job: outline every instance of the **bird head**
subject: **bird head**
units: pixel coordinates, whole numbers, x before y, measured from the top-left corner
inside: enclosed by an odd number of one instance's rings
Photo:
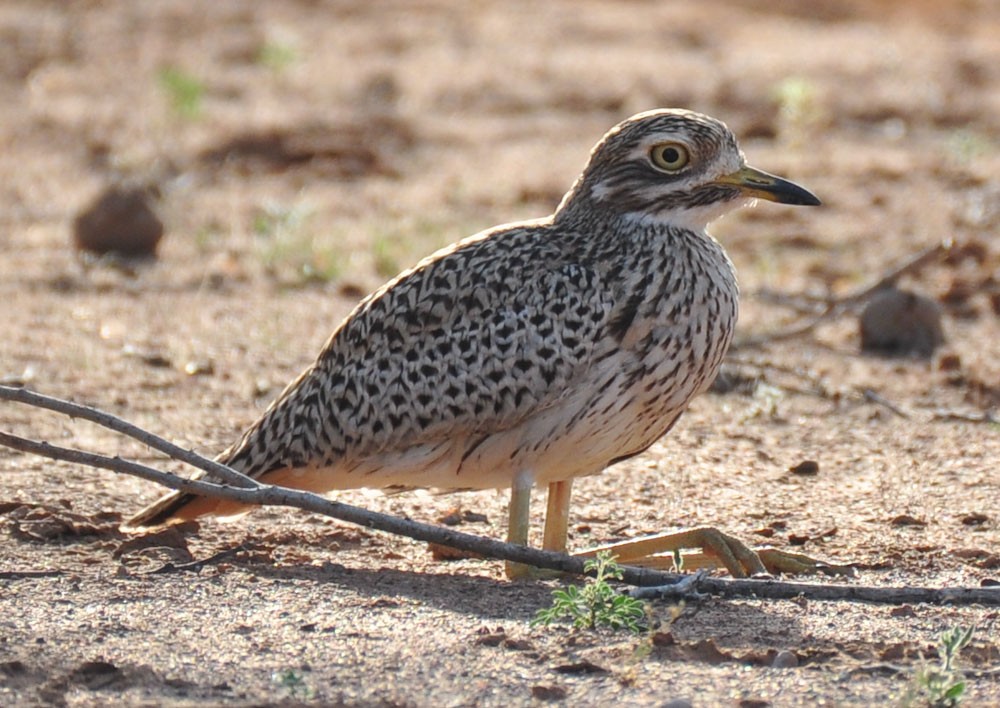
[[[613,127],[593,149],[588,165],[556,212],[571,211],[577,203],[588,202],[588,208],[648,223],[664,223],[701,232],[710,222],[735,208],[757,199],[797,205],[817,205],[821,202],[809,191],[789,181],[748,166],[732,132],[724,123],[705,115],[680,109],[659,109],[638,114]]]

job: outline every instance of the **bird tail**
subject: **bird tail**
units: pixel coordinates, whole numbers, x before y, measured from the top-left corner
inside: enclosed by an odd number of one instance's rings
[[[158,499],[135,514],[121,525],[121,530],[125,532],[137,532],[151,530],[174,525],[205,515],[211,515],[227,518],[237,518],[249,512],[254,506],[233,501],[212,498],[181,491],[172,491]],[[215,461],[231,466],[237,465],[239,446],[234,446],[216,457]],[[218,481],[218,479],[207,475],[202,470],[192,476],[192,480]]]
[[[330,480],[337,478],[318,474],[316,468],[301,464],[296,467],[289,467],[287,461],[291,456],[286,446],[276,444],[271,431],[290,428],[293,416],[302,415],[303,398],[312,399],[311,405],[317,405],[314,392],[319,382],[312,376],[315,366],[307,369],[284,390],[256,423],[247,430],[238,442],[218,456],[215,460],[262,482],[312,491],[328,491],[331,487]],[[205,515],[211,515],[228,519],[239,517],[249,512],[255,506],[228,500],[214,499],[180,491],[174,491],[157,500],[126,521],[121,527],[123,531],[142,531],[176,524]],[[205,472],[195,474],[194,479],[205,478]]]
[[[212,515],[229,519],[239,517],[250,511],[253,507],[249,505],[227,500],[215,499],[178,491],[174,491],[160,498],[138,512],[121,525],[121,530],[125,532],[140,532],[175,525],[205,515]]]

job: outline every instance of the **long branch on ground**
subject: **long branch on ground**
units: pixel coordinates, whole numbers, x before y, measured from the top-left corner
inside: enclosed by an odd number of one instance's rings
[[[534,549],[384,514],[330,500],[316,494],[261,483],[106,412],[16,387],[0,386],[0,399],[49,410],[89,421],[145,443],[168,456],[223,479],[223,484],[203,478],[186,478],[127,460],[53,445],[0,431],[0,445],[54,459],[139,477],[172,489],[205,496],[264,506],[292,507],[421,541],[435,543],[497,559],[517,562],[576,575],[584,574],[584,560],[566,554]],[[707,593],[730,597],[754,597],[764,599],[803,597],[808,599],[847,600],[893,604],[923,602],[932,603],[1000,605],[1000,587],[961,588],[881,587],[844,584],[787,582],[770,579],[737,580],[704,576],[690,586],[691,593]],[[650,569],[624,566],[622,582],[637,586],[674,585],[687,576]]]

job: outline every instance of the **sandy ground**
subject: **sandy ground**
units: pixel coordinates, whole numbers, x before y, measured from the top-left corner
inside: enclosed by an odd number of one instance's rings
[[[752,164],[802,182],[822,197],[824,208],[798,211],[763,204],[714,226],[739,269],[745,295],[740,337],[758,335],[803,316],[773,293],[820,297],[852,292],[926,246],[954,237],[961,248],[903,281],[943,304],[948,345],[929,360],[861,356],[855,318],[841,317],[802,337],[734,353],[761,382],[699,399],[674,432],[648,453],[576,486],[570,538],[574,547],[706,523],[750,540],[859,564],[855,584],[976,587],[1000,574],[1000,436],[997,425],[974,421],[1000,404],[1000,8],[993,2],[749,2],[288,2],[7,2],[0,5],[0,379],[100,407],[208,454],[224,448],[309,361],[359,297],[427,252],[492,224],[550,213],[604,130],[633,112],[659,106],[691,107],[722,118],[738,133]],[[291,511],[263,509],[231,525],[207,522],[159,548],[134,549],[116,523],[161,492],[138,480],[0,450],[0,505],[6,533],[0,560],[0,698],[3,704],[336,705],[663,705],[680,698],[696,706],[837,705],[900,701],[948,627],[975,625],[977,634],[961,656],[969,705],[1000,705],[1000,614],[996,607],[875,606],[855,603],[707,600],[690,603],[668,629],[640,636],[529,626],[558,582],[505,582],[498,562],[434,562],[423,545]],[[108,184],[157,183],[165,236],[154,264],[82,263],[70,246],[72,221]],[[432,522],[454,507],[486,516],[462,530],[503,537],[506,494],[374,496],[360,492],[341,495],[348,502]],[[0,417],[6,431],[180,469],[107,431],[4,403]],[[249,548],[192,572],[149,573],[166,563],[202,558],[243,543]],[[813,477],[787,471],[806,459],[820,463]],[[771,666],[782,649],[795,654],[794,668]],[[671,607],[654,602],[651,612],[666,623]],[[906,415],[861,395],[869,388]]]

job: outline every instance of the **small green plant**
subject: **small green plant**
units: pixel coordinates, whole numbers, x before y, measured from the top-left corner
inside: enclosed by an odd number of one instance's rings
[[[454,231],[458,231],[434,219],[422,218],[376,225],[371,231],[370,243],[373,264],[378,275],[385,278],[396,276],[402,269],[414,265],[422,258],[430,254],[450,242]]]
[[[553,591],[553,602],[551,606],[538,611],[532,625],[548,625],[560,619],[570,620],[575,628],[584,629],[607,627],[614,629],[625,629],[637,633],[642,631],[641,623],[646,617],[645,604],[641,601],[619,593],[609,584],[609,580],[622,578],[622,570],[608,551],[598,553],[595,558],[587,560],[584,567],[586,572],[595,574],[583,587],[573,586]]]
[[[401,261],[397,254],[391,239],[387,234],[379,233],[372,239],[371,244],[373,260],[375,269],[378,275],[384,278],[392,277],[399,273],[402,269]]]
[[[303,675],[299,672],[289,668],[288,670],[275,672],[272,676],[272,681],[281,688],[285,690],[290,698],[295,699],[309,699],[312,695],[312,690],[307,684]]]
[[[953,708],[960,704],[967,687],[965,679],[956,666],[959,653],[970,641],[974,631],[973,627],[964,628],[957,626],[942,633],[938,647],[939,662],[936,666],[924,667],[917,672],[901,703],[905,706],[929,706],[933,708]]]
[[[271,41],[263,44],[258,51],[256,59],[257,63],[267,68],[276,73],[282,73],[298,60],[298,54],[293,46],[289,43],[277,41]]]
[[[198,250],[202,254],[206,254],[213,252],[217,249],[217,244],[222,235],[220,227],[214,223],[200,225],[195,232],[194,237],[194,242]]]
[[[805,77],[789,77],[778,84],[774,91],[774,95],[779,107],[780,118],[779,133],[782,139],[794,144],[805,142],[811,132],[823,122],[824,112],[820,98],[820,94],[815,84]]]
[[[762,381],[755,386],[752,398],[752,402],[742,417],[743,421],[758,419],[773,419],[780,416],[780,406],[785,397],[785,391],[775,386]]]
[[[254,216],[251,228],[258,241],[258,254],[267,271],[278,279],[292,285],[303,285],[309,283],[325,283],[336,279],[342,272],[342,255],[332,239],[320,239],[313,235],[307,225],[312,212],[304,206],[284,207],[273,203],[262,207]]]
[[[947,151],[951,160],[960,165],[966,165],[990,152],[990,140],[982,134],[969,129],[958,129],[948,136],[947,143]]]
[[[178,115],[186,119],[195,119],[200,116],[202,109],[202,101],[205,91],[204,83],[193,75],[175,66],[169,66],[162,69],[158,75],[158,82],[167,95],[172,110]]]

